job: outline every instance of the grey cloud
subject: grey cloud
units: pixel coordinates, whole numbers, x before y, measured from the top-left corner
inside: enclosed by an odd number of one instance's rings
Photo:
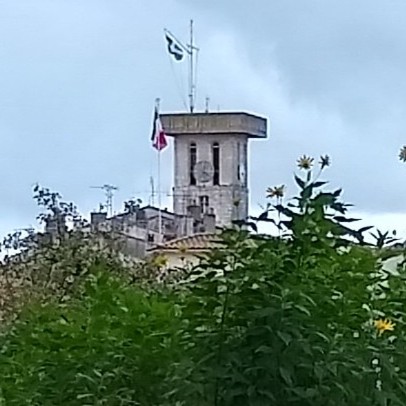
[[[238,94],[238,88],[244,89],[232,102],[244,101],[244,96],[250,93],[249,84],[254,82],[253,75],[263,82],[262,92],[257,90],[258,101],[251,104],[272,118],[270,148],[254,147],[256,153],[254,169],[258,179],[252,185],[258,199],[260,187],[266,186],[261,173],[271,173],[270,182],[284,180],[293,168],[293,156],[302,153],[318,154],[328,152],[333,156],[334,165],[330,172],[333,184],[344,187],[348,199],[367,212],[394,212],[404,210],[405,193],[399,185],[403,183],[404,169],[397,159],[398,149],[406,140],[404,136],[406,103],[405,98],[406,83],[403,73],[406,69],[405,28],[406,5],[398,0],[383,4],[377,1],[352,2],[348,1],[295,1],[273,2],[258,0],[247,4],[241,1],[199,2],[201,12],[211,30],[228,32],[233,38],[233,45],[241,57],[239,61],[249,67],[241,81],[235,81],[233,92]],[[215,28],[208,22],[213,16]]]
[[[397,160],[398,148],[405,142],[404,131],[406,124],[405,84],[406,58],[404,39],[406,6],[398,0],[384,3],[377,1],[285,1],[271,2],[266,0],[244,1],[171,1],[51,0],[5,0],[0,5],[0,35],[4,40],[0,45],[0,170],[3,175],[0,182],[0,231],[10,224],[32,223],[35,207],[30,198],[30,185],[37,181],[62,192],[67,200],[73,200],[86,211],[95,208],[103,196],[88,187],[108,182],[120,186],[116,202],[137,195],[148,200],[149,178],[156,168],[156,158],[148,143],[154,98],[162,96],[162,110],[183,110],[179,94],[181,65],[172,66],[167,59],[161,30],[166,26],[183,39],[187,38],[189,16],[196,20],[196,39],[201,48],[199,78],[199,108],[203,107],[205,95],[211,96],[211,108],[244,109],[271,117],[271,136],[269,141],[253,143],[251,149],[251,186],[253,207],[264,200],[264,189],[273,184],[287,183],[292,192],[291,177],[296,157],[304,153],[314,154],[331,153],[334,164],[328,175],[333,186],[344,186],[346,198],[364,212],[402,212],[406,193],[401,187],[406,169]],[[171,154],[168,149],[163,155],[163,185],[168,191],[171,183]]]

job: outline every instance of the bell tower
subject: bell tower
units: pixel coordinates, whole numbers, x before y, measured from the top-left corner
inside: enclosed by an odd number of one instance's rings
[[[257,138],[262,139],[267,137],[267,123],[266,119],[247,113],[237,112],[219,112],[217,113],[187,113],[161,114],[162,125],[167,135],[174,137],[174,168],[173,209],[175,214],[186,215],[189,206],[199,206],[202,213],[210,213],[215,215],[217,226],[230,226],[233,220],[243,219],[248,216],[249,191],[248,186],[248,139]]]

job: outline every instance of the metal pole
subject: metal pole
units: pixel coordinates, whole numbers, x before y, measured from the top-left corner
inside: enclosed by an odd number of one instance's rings
[[[106,186],[107,202],[109,216],[111,217],[113,212],[113,194],[112,189],[108,186]]]
[[[150,199],[149,204],[153,207],[155,204],[155,192],[154,179],[152,175],[150,178],[151,191],[150,189]]]
[[[158,150],[158,176],[157,180],[158,180],[157,186],[158,200],[158,226],[159,238],[161,238],[162,232],[162,223],[161,204],[161,186],[160,188],[161,182],[161,161],[160,157],[162,151]]]
[[[160,155],[161,155],[160,141],[160,137],[158,137],[157,168],[158,173],[157,176],[157,181],[158,213],[158,229],[159,237],[161,240],[162,232],[162,224],[161,203],[161,159]],[[160,100],[158,97],[156,100],[156,106],[158,114],[159,115],[160,104]]]
[[[194,71],[193,73],[194,65],[194,54],[193,33],[193,20],[190,20],[190,50],[189,54],[190,64],[189,70],[190,68],[189,77],[189,84],[190,90],[189,88],[190,94],[189,92],[190,106],[190,113],[194,113]]]

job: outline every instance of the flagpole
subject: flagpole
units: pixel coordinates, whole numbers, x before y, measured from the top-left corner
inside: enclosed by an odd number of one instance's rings
[[[162,233],[162,223],[161,202],[161,156],[160,158],[161,152],[162,151],[158,150],[158,160],[157,164],[158,168],[157,189],[158,195],[158,232],[161,239]]]
[[[161,141],[159,136],[158,138],[157,159],[157,181],[158,213],[158,227],[159,239],[160,239],[159,243],[161,243],[162,233],[162,223],[161,202],[161,147],[160,143]],[[156,108],[159,115],[160,104],[160,100],[158,97],[155,101],[156,104]]]

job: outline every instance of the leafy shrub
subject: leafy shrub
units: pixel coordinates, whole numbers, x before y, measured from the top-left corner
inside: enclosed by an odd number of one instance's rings
[[[215,252],[195,269],[194,276],[187,285],[182,305],[183,326],[179,334],[186,353],[170,378],[173,389],[169,398],[183,405],[317,405],[406,405],[406,370],[404,321],[406,300],[405,269],[402,263],[395,273],[382,268],[382,258],[388,255],[388,250],[373,248],[364,243],[364,234],[369,228],[353,230],[346,225],[356,220],[344,216],[348,206],[339,200],[340,190],[330,193],[320,191],[326,182],[311,179],[311,163],[304,168],[306,177],[295,177],[300,190],[299,196],[285,205],[282,201],[281,187],[276,188],[276,204],[270,204],[259,219],[275,224],[282,233],[278,238],[251,235],[247,232],[230,230],[224,234],[226,248]],[[278,221],[269,215],[276,211]]]
[[[319,175],[312,177],[313,159],[304,156],[298,162],[305,176],[295,176],[299,189],[298,196],[284,203],[284,188],[280,186],[269,190],[270,203],[259,217],[242,224],[255,229],[257,221],[264,221],[277,227],[278,237],[263,236],[240,228],[223,231],[223,248],[214,250],[175,286],[156,289],[131,284],[115,275],[114,262],[94,268],[76,288],[76,296],[62,304],[56,301],[28,306],[14,325],[1,338],[0,385],[3,402],[8,405],[142,405],[253,406],[262,405],[303,406],[406,405],[406,360],[405,345],[406,271],[403,256],[397,267],[388,268],[385,261],[400,252],[385,245],[394,240],[385,233],[376,233],[377,246],[367,245],[364,237],[369,228],[354,229],[348,226],[356,221],[346,216],[348,205],[340,201],[341,191],[324,192],[325,183],[317,178],[329,162],[326,156],[321,159]]]
[[[0,360],[0,385],[6,405],[124,405],[128,404],[157,405],[165,390],[163,382],[168,366],[179,351],[174,340],[177,326],[174,304],[165,295],[128,286],[115,277],[107,274],[105,269],[97,269],[87,278],[82,295],[63,305],[53,302],[28,306],[12,329],[3,338]]]

